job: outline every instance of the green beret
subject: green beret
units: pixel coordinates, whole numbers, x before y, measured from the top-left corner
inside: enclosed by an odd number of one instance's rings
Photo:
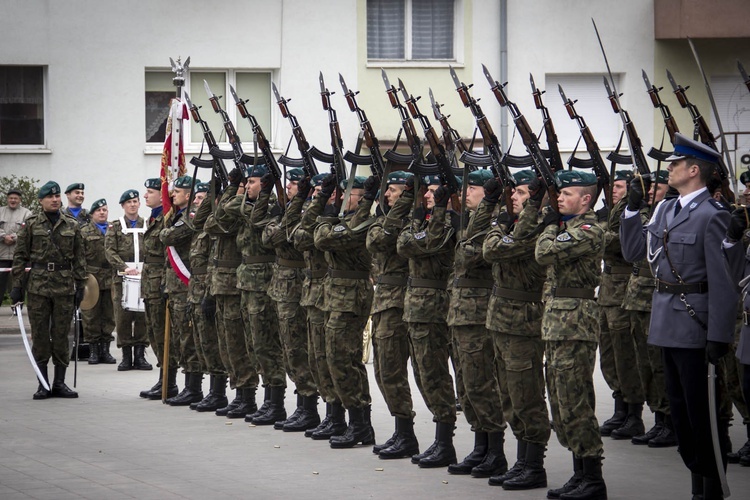
[[[52,181],[48,181],[39,189],[38,194],[38,199],[42,199],[49,195],[60,194],[60,186],[56,182]]]
[[[513,173],[514,180],[517,186],[522,185],[527,185],[531,183],[537,176],[533,170],[529,169],[525,169]]]
[[[656,176],[656,183],[659,184],[668,184],[669,172],[666,170],[661,169],[663,170],[659,170],[658,175],[656,175],[656,172],[652,172],[652,176]]]
[[[330,175],[327,173],[321,173],[312,177],[311,182],[312,186],[314,187],[319,186],[321,185],[324,178],[328,175]]]
[[[209,183],[197,183],[196,186],[195,192],[197,193],[201,193],[208,192],[209,188]]]
[[[132,199],[136,199],[139,197],[139,193],[137,190],[131,189],[122,193],[118,203],[122,204]]]
[[[484,186],[485,182],[495,177],[492,172],[488,169],[479,169],[469,173],[468,178],[468,185],[473,186]]]
[[[187,175],[183,175],[174,181],[174,188],[182,189],[186,189],[188,190],[192,189],[193,180],[191,176]]]
[[[265,164],[261,163],[254,165],[248,165],[245,171],[245,178],[254,177],[261,177],[267,173],[268,173],[268,169]]]
[[[597,184],[597,178],[593,173],[577,170],[562,170],[555,173],[559,188],[572,187],[579,187],[592,186]]]
[[[750,170],[743,172],[740,176],[740,182],[744,185],[745,185],[750,182]]]
[[[84,190],[85,188],[83,183],[73,183],[68,186],[64,192],[66,194],[74,190]]]
[[[362,189],[364,188],[364,184],[367,178],[368,177],[362,176],[355,176],[352,187],[354,189]],[[348,183],[348,179],[344,179],[341,184],[343,189],[346,189]]]
[[[422,176],[421,181],[422,184],[427,186],[432,185],[442,185],[440,178],[438,175],[424,175],[426,176]]]
[[[622,180],[627,182],[629,183],[633,178],[633,172],[630,170],[619,170],[614,173],[616,174],[615,175],[613,181],[618,181]]]
[[[90,208],[89,213],[93,214],[96,210],[102,207],[107,206],[107,200],[102,198],[93,202]]]
[[[301,168],[297,167],[289,170],[286,173],[286,177],[288,181],[294,182],[302,180],[305,176],[305,171]]]
[[[161,190],[161,179],[159,178],[150,178],[145,181],[144,185],[147,189],[160,190]]]
[[[404,185],[409,178],[414,176],[412,173],[400,170],[398,171],[394,171],[389,174],[387,180],[387,186],[392,184],[397,185]]]

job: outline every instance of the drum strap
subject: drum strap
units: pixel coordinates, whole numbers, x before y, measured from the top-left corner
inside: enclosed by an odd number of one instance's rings
[[[124,216],[120,216],[120,221],[123,234],[132,234],[133,238],[134,250],[134,260],[137,265],[140,261],[139,235],[145,233],[147,229],[148,225],[146,220],[144,220],[143,227],[139,228],[131,228],[127,222]]]

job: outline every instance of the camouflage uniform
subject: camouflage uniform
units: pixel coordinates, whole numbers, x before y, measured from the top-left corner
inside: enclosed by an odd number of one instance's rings
[[[144,232],[135,233],[124,233],[120,218],[110,222],[105,238],[105,251],[107,260],[112,269],[110,273],[110,279],[113,283],[111,297],[113,304],[117,335],[117,348],[139,345],[148,345],[149,337],[147,331],[145,314],[135,311],[127,311],[122,308],[123,286],[123,277],[117,273],[122,272],[128,267],[126,262],[135,263],[134,244],[134,234],[139,239],[139,248],[144,249]],[[144,219],[138,216],[135,228],[144,228]],[[145,251],[141,249],[139,259],[142,263]]]
[[[81,311],[85,343],[109,343],[112,339],[112,333],[116,325],[113,305],[112,288],[113,278],[110,264],[107,260],[105,254],[105,236],[96,224],[92,222],[81,228],[81,233],[87,269],[88,274],[93,274],[97,281],[99,289],[99,298],[94,308]]]
[[[570,449],[577,458],[599,457],[602,453],[602,442],[595,413],[595,394],[593,380],[599,312],[594,297],[594,289],[598,285],[601,266],[602,230],[597,224],[595,212],[590,210],[567,221],[560,227],[551,224],[545,227],[537,242],[535,256],[538,263],[547,267],[547,291],[541,336],[546,342],[547,384],[554,427],[561,445]]]
[[[89,223],[91,219],[89,212],[85,208],[81,208],[77,216],[73,215],[69,207],[65,207],[61,209],[63,214],[77,221],[79,228]]]

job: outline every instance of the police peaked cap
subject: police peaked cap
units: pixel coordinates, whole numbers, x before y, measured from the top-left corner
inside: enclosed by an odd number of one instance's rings
[[[405,171],[400,170],[398,171],[394,171],[389,174],[387,180],[387,185],[405,185],[407,180],[413,176],[413,174]]]
[[[84,190],[85,188],[83,183],[73,183],[68,186],[64,192],[66,194],[74,190]]]
[[[150,178],[145,181],[144,185],[147,189],[160,190],[161,190],[161,179],[159,178]]]
[[[60,188],[59,184],[53,181],[48,181],[39,189],[38,194],[38,199],[42,199],[49,195],[60,194]]]
[[[675,149],[673,154],[664,160],[670,162],[690,158],[702,160],[713,163],[718,163],[721,156],[716,150],[700,142],[693,140],[678,132],[679,133],[675,133],[674,142]]]
[[[364,184],[367,178],[363,176],[355,176],[353,181],[352,188],[355,189],[364,189]],[[341,184],[342,188],[346,189],[348,182],[349,179],[344,179]]]
[[[301,181],[305,176],[305,171],[301,168],[297,167],[291,169],[286,172],[286,177],[288,181],[292,182]]]
[[[614,173],[616,174],[615,175],[613,181],[619,181],[624,180],[622,181],[630,182],[633,178],[633,172],[630,170],[619,170]]]
[[[89,213],[93,214],[96,210],[102,207],[107,206],[107,202],[106,199],[102,198],[93,202],[90,208]]]
[[[558,187],[562,188],[569,187],[583,187],[597,185],[597,177],[592,173],[576,170],[560,170],[555,174]]]
[[[138,191],[133,189],[129,189],[122,193],[121,198],[120,196],[119,202],[121,205],[126,202],[132,199],[136,199],[140,196]],[[93,208],[92,211],[93,213]]]
[[[174,188],[183,189],[189,190],[192,189],[193,181],[192,177],[188,175],[183,176],[179,177],[174,181]]]
[[[469,173],[468,178],[468,185],[473,186],[484,186],[485,182],[495,177],[489,169],[479,169]]]

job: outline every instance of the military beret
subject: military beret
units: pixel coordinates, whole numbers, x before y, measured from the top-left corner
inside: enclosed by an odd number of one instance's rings
[[[74,190],[84,190],[85,188],[83,183],[73,183],[68,186],[64,192],[66,194]]]
[[[721,155],[714,149],[700,142],[693,140],[677,131],[674,138],[674,153],[664,160],[668,162],[680,160],[687,158],[693,158],[715,163],[719,162]]]
[[[663,169],[658,171],[658,176],[656,172],[652,172],[651,174],[653,179],[655,178],[656,183],[659,184],[667,184],[668,182],[669,176],[669,172]]]
[[[14,194],[20,196],[22,196],[22,192],[19,189],[15,188],[11,188],[7,191],[6,196],[8,196]]]
[[[426,176],[422,176],[421,180],[422,184],[427,186],[432,185],[440,185],[442,184],[439,176],[435,175],[424,175]]]
[[[145,181],[144,185],[147,189],[160,190],[161,190],[161,179],[159,178],[150,178]]]
[[[140,196],[138,191],[133,189],[129,189],[122,193],[118,203],[122,204],[132,199],[136,199]]]
[[[409,178],[414,176],[412,173],[400,170],[398,171],[394,171],[389,174],[387,180],[387,185],[404,185]]]
[[[177,178],[174,182],[174,188],[182,189],[186,189],[188,190],[192,189],[193,181],[192,177],[188,175],[184,175]]]
[[[484,186],[485,182],[495,177],[489,169],[479,169],[469,173],[468,178],[468,185],[473,186]]]
[[[245,178],[254,177],[261,177],[267,173],[268,173],[268,169],[265,164],[261,163],[254,165],[248,165],[245,171]]]
[[[614,173],[616,174],[615,175],[613,181],[618,181],[622,180],[628,182],[630,182],[633,178],[633,172],[630,170],[619,170]]]
[[[362,189],[364,188],[364,184],[367,178],[368,177],[360,176],[355,176],[353,182],[352,188],[355,189]],[[348,179],[344,179],[341,184],[342,184],[342,188],[346,189],[348,183]]]
[[[578,170],[562,170],[555,173],[559,188],[572,187],[579,187],[592,186],[597,184],[597,177],[591,173]]]
[[[313,187],[321,185],[324,178],[328,175],[330,174],[326,173],[321,173],[312,177],[311,182],[311,183]]]
[[[209,188],[209,183],[197,183],[196,186],[195,192],[197,193],[201,193],[208,192]]]
[[[523,169],[525,170],[520,170],[512,174],[513,175],[516,185],[527,185],[531,183],[537,176],[533,170],[529,169]]]
[[[740,182],[744,185],[750,183],[750,170],[743,172],[740,176]],[[7,193],[10,194],[10,193],[11,192]]]
[[[98,209],[102,207],[107,206],[107,200],[102,198],[93,202],[90,208],[89,212],[92,214]]]
[[[301,168],[297,167],[289,170],[286,173],[286,177],[288,181],[294,182],[302,180],[305,176],[305,171]]]
[[[49,195],[60,194],[60,185],[53,181],[48,181],[39,189],[38,194],[38,199],[42,199]]]

